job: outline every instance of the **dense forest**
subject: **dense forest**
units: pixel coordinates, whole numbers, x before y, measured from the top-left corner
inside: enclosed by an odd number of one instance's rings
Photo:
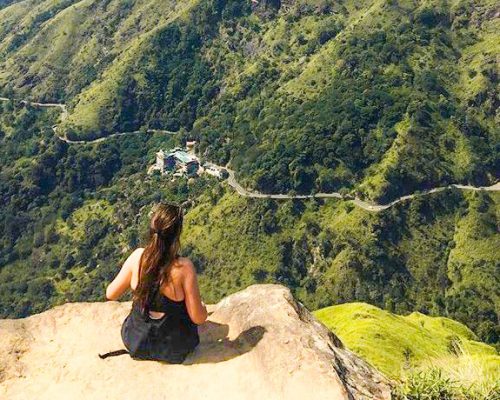
[[[176,131],[199,141],[198,153],[220,164],[230,163],[244,185],[268,193],[302,193],[340,191],[383,202],[414,191],[456,182],[488,186],[500,177],[500,134],[494,117],[499,104],[497,94],[498,19],[495,15],[495,2],[463,0],[451,3],[444,0],[425,1],[392,0],[387,2],[362,0],[231,1],[211,0],[177,2],[173,1],[48,1],[34,8],[35,0],[26,0],[1,9],[0,48],[0,94],[67,103],[71,114],[62,127],[69,138],[90,138],[142,128],[160,128]]]
[[[453,190],[414,199],[379,213],[368,212],[349,203],[337,200],[294,200],[278,201],[240,197],[229,187],[208,176],[188,181],[182,178],[172,182],[166,177],[146,175],[146,171],[157,149],[180,144],[181,137],[159,135],[129,135],[90,145],[69,145],[57,139],[50,128],[58,116],[57,111],[23,106],[3,101],[0,116],[1,159],[0,180],[1,211],[0,216],[0,317],[19,317],[42,311],[53,305],[71,301],[103,300],[105,286],[114,276],[131,250],[143,242],[149,208],[158,200],[167,199],[183,203],[187,209],[182,252],[193,260],[200,274],[200,284],[205,301],[214,302],[228,294],[255,282],[279,282],[291,287],[295,295],[311,309],[357,300],[371,303],[397,313],[416,311],[431,315],[447,315],[465,323],[487,342],[498,343],[498,295],[500,264],[497,258],[499,194]]]

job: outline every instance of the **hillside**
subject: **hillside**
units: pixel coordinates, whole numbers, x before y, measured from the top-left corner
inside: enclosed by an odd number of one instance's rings
[[[315,317],[336,333],[349,348],[367,360],[389,376],[397,377],[404,375],[405,369],[417,368],[443,358],[458,354],[462,351],[472,356],[491,358],[491,379],[496,374],[500,373],[500,358],[494,348],[477,341],[477,336],[465,326],[453,320],[441,317],[430,317],[417,312],[404,316],[397,315],[365,303],[348,303],[320,309],[314,312]]]
[[[220,297],[236,288],[242,288],[253,282],[281,282],[292,288],[297,297],[313,310],[335,303],[362,300],[399,313],[417,310],[427,314],[449,316],[468,324],[485,340],[494,343],[498,341],[497,319],[496,312],[499,306],[498,288],[498,218],[500,195],[494,194],[452,191],[413,200],[375,214],[336,200],[318,201],[279,201],[246,199],[227,191],[216,202],[202,201],[187,214],[187,225],[184,243],[191,249],[191,256],[203,272],[200,283],[208,296]]]
[[[456,394],[444,398],[485,399],[498,399],[500,395],[500,386],[498,380],[500,373],[500,357],[495,349],[477,341],[477,337],[465,326],[448,318],[431,317],[415,312],[405,316],[396,315],[365,303],[348,303],[334,306],[315,311],[314,315],[337,335],[349,349],[369,362],[381,371],[395,379],[411,380],[417,378],[420,385],[421,396],[424,396],[425,380],[421,377],[432,377],[432,371],[440,370],[444,377],[462,386],[466,390],[461,396]]]
[[[206,175],[192,182],[145,175],[157,148],[176,146],[178,138],[159,134],[125,136],[92,145],[72,146],[55,139],[51,127],[59,111],[14,105],[4,101],[0,106],[0,157],[0,194],[3,205],[0,214],[0,317],[24,317],[67,302],[101,300],[105,283],[111,280],[130,251],[142,243],[150,207],[156,201],[166,199],[186,204],[186,222],[182,240],[184,254],[192,258],[200,274],[200,284],[204,298],[212,302],[256,282],[282,283],[291,288],[295,296],[312,310],[340,302],[365,301],[398,313],[417,311],[433,315],[449,316],[466,324],[485,342],[498,343],[499,274],[498,269],[498,218],[500,197],[498,193],[451,190],[407,200],[379,213],[371,213],[339,199],[317,200],[272,200],[241,197],[224,184]]]
[[[482,185],[494,183],[500,177],[498,125],[495,121],[497,74],[494,61],[499,54],[499,18],[494,0],[425,1],[331,0],[249,1],[176,1],[24,0],[0,9],[0,60],[0,94],[10,97],[66,102],[71,113],[62,128],[69,138],[88,139],[143,127],[168,129],[199,141],[199,153],[220,164],[230,163],[246,187],[274,193],[344,190],[383,202],[416,190],[455,182]]]
[[[120,327],[130,308],[130,302],[84,303],[66,304],[21,320],[0,320],[0,397],[11,399],[25,399],[28,395],[39,399],[67,399],[70,393],[72,399],[144,398],[156,400],[178,398],[214,400],[229,399],[241,400],[266,399],[306,399],[313,391],[318,398],[345,400],[390,400],[390,388],[385,378],[362,360],[344,348],[341,342],[292,297],[288,289],[277,285],[255,285],[224,299],[210,308],[211,314],[208,321],[199,327],[200,345],[180,366],[153,361],[136,361],[126,355],[104,359],[98,358],[98,353],[124,348],[120,336]]]

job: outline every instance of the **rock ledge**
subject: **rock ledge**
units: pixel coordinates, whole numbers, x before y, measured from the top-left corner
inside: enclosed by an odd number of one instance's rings
[[[281,285],[254,285],[227,297],[208,309],[212,312],[209,321],[199,327],[201,343],[195,352],[181,366],[152,361],[135,361],[127,355],[100,359],[98,353],[121,349],[120,327],[130,308],[130,302],[80,303],[69,303],[23,319],[11,320],[0,320],[0,399],[130,399],[134,398],[157,399],[306,399],[357,400],[390,399],[390,388],[385,378],[362,360],[343,347],[339,339],[313,317],[311,313],[293,298],[289,290]]]

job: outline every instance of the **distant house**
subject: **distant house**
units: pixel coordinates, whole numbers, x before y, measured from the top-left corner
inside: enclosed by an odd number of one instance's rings
[[[172,154],[176,161],[176,164],[188,175],[197,174],[199,167],[199,160],[194,156],[184,151],[177,151]]]
[[[178,169],[185,173],[189,175],[197,174],[199,167],[199,163],[198,159],[194,156],[177,148],[169,153],[165,153],[162,149],[156,153],[156,163],[155,167],[163,173],[169,171],[173,171]]]
[[[156,169],[160,170],[163,174],[166,171],[170,171],[174,169],[175,169],[175,165],[176,163],[175,159],[171,153],[168,154],[161,150],[156,153]]]

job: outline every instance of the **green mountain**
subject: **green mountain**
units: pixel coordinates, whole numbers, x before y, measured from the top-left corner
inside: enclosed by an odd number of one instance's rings
[[[407,381],[402,390],[409,398],[484,399],[498,399],[500,389],[498,378],[500,371],[500,357],[494,348],[477,341],[477,337],[463,325],[448,318],[431,317],[415,312],[405,316],[396,315],[365,303],[350,303],[325,308],[314,312],[315,316],[336,333],[347,347],[392,378]],[[440,384],[441,395],[425,397],[425,391],[430,391]],[[420,390],[420,397],[411,397],[411,392],[416,389]]]
[[[280,282],[289,286],[297,297],[312,310],[340,302],[365,301],[399,313],[417,311],[433,315],[446,315],[465,323],[487,342],[497,344],[499,336],[497,313],[499,305],[498,219],[500,193],[450,190],[419,197],[400,203],[382,212],[371,212],[339,199],[289,200],[254,199],[239,196],[233,189],[209,176],[203,176],[193,181],[145,175],[157,149],[179,145],[180,137],[157,134],[120,136],[92,145],[69,145],[57,139],[50,128],[59,115],[56,110],[17,106],[11,102],[2,102],[0,113],[0,193],[2,204],[0,215],[0,313],[3,318],[25,316],[65,302],[103,299],[104,286],[113,277],[131,249],[140,244],[147,225],[147,211],[154,202],[163,199],[184,202],[187,209],[185,229],[182,240],[184,254],[192,258],[200,273],[200,285],[205,299],[212,303],[226,295],[255,282]]]
[[[223,194],[217,202],[202,202],[189,211],[185,243],[193,249],[192,257],[203,269],[201,285],[210,298],[216,300],[235,288],[242,288],[253,282],[281,282],[292,288],[295,295],[311,309],[324,307],[334,302],[349,302],[361,299],[399,313],[417,310],[431,315],[447,315],[469,324],[483,339],[493,343],[498,341],[497,309],[500,305],[497,250],[499,241],[498,226],[500,194],[474,193],[451,191],[403,203],[380,213],[372,213],[338,200],[318,201],[278,201],[242,198],[231,192]]]
[[[351,347],[389,375],[397,377],[407,365],[418,371],[432,358],[441,363],[471,363],[489,371],[484,360],[498,361],[491,348],[477,343],[476,338],[499,347],[500,272],[499,247],[500,192],[450,189],[405,200],[377,213],[338,199],[279,200],[242,197],[224,182],[205,175],[192,181],[145,174],[158,149],[185,145],[186,139],[197,139],[196,153],[204,160],[231,166],[242,186],[268,193],[308,193],[337,191],[385,203],[406,194],[455,182],[480,186],[494,184],[500,177],[500,132],[498,128],[497,59],[500,54],[499,26],[496,3],[490,0],[422,1],[290,0],[234,1],[212,0],[169,1],[165,0],[0,0],[0,97],[67,104],[68,118],[61,118],[60,109],[38,107],[14,101],[0,102],[0,318],[26,316],[69,301],[103,300],[104,288],[133,248],[141,244],[151,204],[163,199],[184,203],[187,211],[182,250],[198,267],[203,298],[211,303],[254,282],[279,282],[289,286],[298,299],[314,311],[334,304],[363,301],[374,305],[343,305],[316,312]],[[138,134],[114,136],[94,144],[70,145],[56,136],[85,140],[138,130]],[[147,133],[147,129],[165,129],[178,134]],[[453,318],[467,327],[437,316]],[[411,387],[413,369],[406,376]]]
[[[41,100],[67,102],[71,113],[62,126],[68,138],[90,138],[141,128],[164,128],[199,141],[198,152],[221,164],[230,163],[245,186],[267,192],[347,191],[384,202],[413,191],[454,182],[488,185],[498,180],[500,174],[499,151],[500,136],[495,114],[499,102],[495,95],[500,31],[494,0],[422,1],[393,0],[389,1],[274,0],[252,1],[195,0],[179,2],[160,0],[84,0],[24,0],[0,9],[0,93]]]

